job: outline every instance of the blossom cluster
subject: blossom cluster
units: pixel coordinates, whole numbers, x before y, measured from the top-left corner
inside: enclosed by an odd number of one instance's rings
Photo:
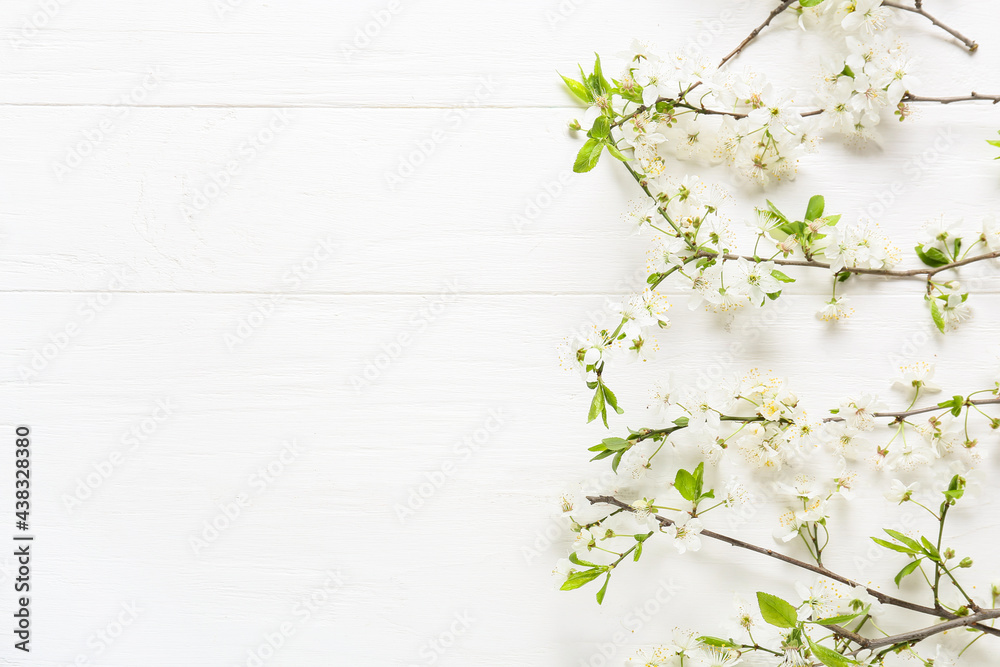
[[[812,3],[796,8],[802,28],[828,36],[836,56],[830,56],[817,77],[821,83],[800,94],[769,81],[762,73],[748,69],[735,74],[700,57],[677,53],[660,53],[649,45],[635,41],[623,58],[626,62],[618,80],[605,79],[598,60],[593,81],[584,73],[581,81],[565,79],[571,90],[589,109],[573,127],[589,130],[589,137],[599,140],[604,133],[601,117],[609,119],[609,129],[621,128],[621,141],[616,141],[612,154],[635,165],[637,171],[650,178],[662,175],[671,161],[725,162],[744,178],[761,185],[795,176],[799,159],[817,150],[822,137],[833,132],[864,141],[876,138],[875,128],[887,113],[895,113],[901,121],[909,115],[906,103],[911,86],[920,84],[913,72],[915,63],[898,36],[889,27],[890,10],[879,0]],[[597,158],[587,146],[581,156]],[[585,159],[579,170],[587,170],[589,160]]]
[[[613,571],[625,560],[638,561],[653,540],[669,544],[679,555],[701,550],[711,516],[723,512],[713,523],[726,528],[744,505],[765,497],[779,502],[780,510],[771,517],[774,539],[779,544],[800,543],[821,567],[824,553],[834,539],[836,506],[851,501],[860,479],[870,475],[887,475],[885,498],[893,504],[913,503],[933,514],[943,527],[948,508],[962,497],[968,479],[974,478],[984,458],[970,416],[984,417],[989,430],[1000,430],[1000,420],[981,409],[1000,402],[1000,385],[915,409],[922,398],[938,393],[933,366],[921,363],[902,368],[893,385],[911,406],[904,412],[882,412],[882,400],[868,392],[845,398],[823,418],[812,418],[786,381],[755,371],[719,383],[707,390],[678,387],[669,378],[656,389],[649,411],[649,426],[589,447],[596,460],[609,459],[616,476],[600,497],[567,494],[561,508],[575,536],[570,556],[556,564],[557,584],[568,591],[604,577],[597,599],[603,602]],[[889,607],[869,589],[824,577],[796,586],[802,601],[795,607],[793,624],[759,623],[748,605],[741,603],[740,621],[721,639],[682,633],[643,658],[653,664],[771,664],[751,656],[759,646],[779,646],[763,653],[781,654],[786,664],[816,664],[809,658],[826,653],[808,634],[806,624],[842,616],[877,620]],[[968,597],[952,571],[972,566],[972,560],[940,545],[921,544],[900,533],[888,531],[891,541],[876,538],[876,543],[912,558],[896,578],[903,579],[927,562],[954,580],[952,589],[933,589],[945,609],[984,609],[994,602]],[[939,511],[928,509],[943,492],[945,501]],[[755,633],[738,640],[738,626]]]

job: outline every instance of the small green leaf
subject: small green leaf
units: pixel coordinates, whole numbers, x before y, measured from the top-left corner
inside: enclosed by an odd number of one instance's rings
[[[935,299],[931,299],[930,304],[932,319],[938,330],[943,333],[945,332],[945,322],[941,311]]]
[[[798,626],[798,619],[796,610],[790,603],[778,597],[762,592],[758,592],[757,597],[761,615],[766,622],[774,626],[781,628],[794,628]]]
[[[825,0],[800,0],[799,5],[806,8],[816,6],[822,3]]]
[[[578,154],[573,167],[573,171],[577,173],[583,173],[592,170],[596,165],[604,148],[605,144],[592,138],[586,141]]]
[[[604,572],[604,567],[596,567],[584,571],[572,573],[568,576],[566,582],[561,585],[560,590],[572,590],[580,587],[594,580]]]
[[[921,552],[919,549],[914,549],[878,538],[872,537],[871,539],[877,544],[891,550],[910,555],[914,555]]]
[[[600,56],[595,53],[596,60],[595,58],[594,74],[600,86],[600,93],[605,94],[611,90],[611,86],[604,76],[602,70]]]
[[[632,443],[628,440],[617,437],[611,437],[603,440],[601,444],[603,447],[609,450],[616,451],[629,448]]]
[[[959,475],[955,475],[951,481],[948,490],[944,493],[948,498],[952,498],[956,500],[963,498],[966,481]]]
[[[914,550],[916,551],[920,551],[921,547],[920,543],[913,539],[898,531],[890,529],[883,529],[885,533]]]
[[[622,457],[626,450],[621,450],[616,453],[612,461],[612,468],[613,472],[617,473],[617,469],[620,464]]]
[[[599,384],[595,392],[590,408],[588,416],[588,423],[593,421],[600,415],[606,415],[605,400],[604,398],[603,385]]]
[[[607,116],[602,115],[596,118],[592,127],[588,134],[589,137],[596,139],[603,139],[609,136],[610,132],[610,123]]]
[[[859,612],[855,614],[846,614],[817,620],[812,622],[818,625],[841,625],[854,619],[861,615]]]
[[[805,216],[805,220],[812,221],[822,216],[825,206],[825,198],[821,195],[814,195],[809,201]]]
[[[607,405],[611,406],[614,411],[618,414],[623,414],[624,410],[619,407],[615,394],[604,384],[603,389],[605,398]]]
[[[581,101],[589,105],[593,103],[593,97],[589,90],[581,83],[577,81],[560,74],[560,75],[567,87],[573,95]]]
[[[603,603],[603,602],[610,579],[611,573],[612,572],[608,571],[605,581],[603,585],[596,595],[596,598],[599,605]]]
[[[796,280],[788,276],[782,272],[776,269],[771,271],[771,275],[776,279],[781,282],[786,283],[791,283]]]
[[[696,498],[700,498],[702,494],[704,478],[704,462],[700,462],[693,473],[695,484],[695,492]]]
[[[688,501],[694,501],[698,497],[697,490],[697,484],[694,476],[686,470],[681,469],[677,471],[674,484],[679,493]]]
[[[579,558],[576,552],[571,552],[568,559],[572,563],[578,565],[590,567],[600,567],[596,564]]]
[[[932,560],[939,563],[942,557],[937,549],[927,538],[922,536],[921,541],[924,551],[930,558]]]
[[[915,571],[919,566],[922,561],[918,559],[909,563],[901,569],[894,578],[894,581],[898,587],[901,585],[901,581],[907,576]]]
[[[790,222],[784,214],[769,200],[765,200],[767,205],[770,210],[781,222],[786,223]]]
[[[740,645],[730,640],[709,636],[701,636],[696,639],[697,642],[705,645],[723,648],[738,648]]]
[[[936,268],[950,263],[950,261],[944,253],[940,249],[935,247],[925,248],[921,245],[917,245],[914,249],[918,256],[925,265]]]
[[[606,146],[609,153],[615,158],[623,162],[628,162],[629,158],[622,153],[613,143],[607,143]]]
[[[847,667],[858,664],[855,660],[847,658],[838,652],[831,649],[815,643],[810,638],[806,637],[810,648],[817,659],[828,667]]]

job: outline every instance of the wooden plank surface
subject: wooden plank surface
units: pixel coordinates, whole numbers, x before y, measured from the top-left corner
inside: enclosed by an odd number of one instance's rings
[[[626,570],[601,609],[589,596],[554,592],[548,571],[570,542],[553,518],[559,492],[604,470],[586,462],[585,447],[604,431],[584,424],[586,396],[576,375],[560,370],[557,348],[563,338],[641,281],[647,237],[629,235],[622,217],[635,186],[609,163],[582,177],[569,172],[578,142],[565,127],[576,111],[554,76],[597,50],[613,54],[637,35],[718,57],[767,12],[767,2],[596,2],[556,0],[469,4],[448,0],[348,2],[233,0],[150,3],[17,0],[0,7],[0,402],[0,433],[27,422],[35,437],[36,607],[34,647],[29,659],[0,642],[0,664],[41,666],[400,665],[573,667],[621,662],[637,644],[661,640],[681,621],[713,623],[747,577],[780,587],[788,582],[747,555],[709,547],[703,557],[733,572],[721,585],[700,563],[651,548],[647,567]],[[673,327],[661,336],[662,353],[614,386],[627,410],[614,427],[641,423],[649,384],[668,370],[693,382],[757,366],[787,377],[817,412],[853,389],[880,391],[900,362],[937,359],[941,384],[954,389],[991,384],[999,371],[1000,282],[992,269],[966,271],[977,318],[946,340],[932,330],[917,282],[891,290],[876,280],[851,286],[856,316],[834,328],[812,317],[828,290],[825,280],[806,274],[777,305],[733,321],[688,311],[681,291],[670,287]],[[823,192],[831,209],[876,218],[904,249],[913,244],[920,222],[945,212],[974,221],[994,210],[1000,167],[986,142],[1000,127],[1000,109],[966,106],[922,109],[910,127],[888,127],[883,145],[861,151],[831,142],[790,181],[765,194],[734,183],[730,214],[736,227],[765,196],[792,208]],[[947,2],[939,13],[977,33],[981,51],[969,58],[913,20],[927,93],[960,93],[997,83],[996,13],[989,7]],[[746,61],[794,82],[808,75],[786,55],[804,39],[791,28],[747,53]],[[995,523],[983,517],[957,527],[979,549],[975,574],[988,581]],[[0,611],[12,613],[13,556],[0,557]],[[860,549],[868,535],[846,520],[839,535]],[[770,528],[750,523],[740,534],[767,542]],[[356,35],[382,18],[365,46]],[[872,577],[893,564],[881,562],[861,574]],[[723,591],[706,605],[706,587]],[[728,183],[724,170],[704,176]]]

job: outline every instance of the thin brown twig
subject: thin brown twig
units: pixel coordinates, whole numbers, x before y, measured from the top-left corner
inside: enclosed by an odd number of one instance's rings
[[[857,267],[845,267],[837,273],[848,273],[868,275],[875,275],[898,278],[919,277],[923,276],[928,280],[938,273],[988,259],[1000,258],[1000,251],[990,252],[956,261],[937,267],[904,270],[882,269],[873,269]],[[830,264],[813,260],[794,260],[779,258],[767,260],[750,256],[726,253],[721,255],[709,250],[699,250],[696,256],[701,257],[719,257],[729,261],[743,259],[756,262],[771,261],[777,265],[831,269]]]
[[[974,91],[970,95],[966,96],[938,97],[931,97],[914,95],[908,92],[902,97],[902,102],[927,102],[945,104],[949,104],[957,102],[974,101],[990,101],[994,104],[1000,103],[1000,95],[985,95],[979,94]]]
[[[780,4],[770,13],[763,23],[758,26],[732,51],[721,60],[718,66],[721,68],[727,62],[739,54],[749,43],[755,39],[760,32],[770,24],[772,20],[792,5],[797,0],[781,0]]]
[[[906,11],[920,15],[927,19],[934,25],[940,28],[957,39],[965,45],[970,52],[975,52],[978,48],[978,44],[958,31],[946,25],[928,13],[924,10],[922,4],[919,0],[915,1],[915,6],[911,7],[892,0],[884,0],[882,4],[884,6]]]
[[[991,627],[982,625],[981,622],[986,621],[1000,617],[1000,608],[982,611],[968,616],[954,619],[932,626],[891,636],[875,639],[866,639],[861,650],[872,650],[882,647],[900,644],[907,644],[919,642],[931,636],[957,628],[971,626],[978,629]]]
[[[666,97],[659,97],[653,105],[640,105],[633,111],[613,123],[611,127],[618,127],[642,113],[662,102],[669,102],[676,108],[684,108],[699,114],[710,115],[727,116],[737,119],[747,118],[748,113],[713,109],[700,105],[691,104],[685,100],[685,95],[703,82],[699,81],[689,87],[676,98]],[[959,102],[982,101],[990,102],[995,105],[1000,103],[1000,95],[982,94],[973,91],[970,95],[948,96],[929,96],[917,95],[907,92],[901,99],[901,103],[933,103],[946,105]],[[812,109],[799,112],[802,118],[817,116],[825,113],[826,109]]]
[[[873,412],[872,416],[876,418],[892,418],[894,422],[899,422],[911,416],[938,411],[945,411],[952,408],[935,405],[905,411],[895,412]],[[964,405],[981,405],[1000,404],[1000,398],[993,398],[991,399],[975,399],[966,401]],[[837,422],[846,420],[842,417],[829,417],[822,420],[825,422]]]
[[[971,617],[971,625],[977,630],[996,636],[1000,636],[1000,629],[980,624],[976,618],[968,616],[962,617],[942,609],[936,609],[893,597],[875,589],[870,588],[821,566],[811,564],[773,550],[762,547],[722,534],[703,529],[699,535],[776,559],[854,588],[861,588],[881,603],[890,605],[931,616],[951,620],[959,619],[965,621],[962,625],[968,625]],[[636,512],[632,506],[611,495],[587,496],[591,504],[609,504],[629,512]],[[669,526],[675,524],[673,520],[657,514],[655,517],[661,526]],[[993,615],[983,619],[1000,617],[1000,610],[989,610]]]

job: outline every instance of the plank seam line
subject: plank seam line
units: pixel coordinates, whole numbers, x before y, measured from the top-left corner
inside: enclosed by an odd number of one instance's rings
[[[72,290],[52,289],[2,289],[0,295],[29,294],[115,294],[182,295],[255,296],[278,296],[301,297],[328,296],[437,296],[445,289],[433,291],[329,291],[295,292],[241,290],[212,291],[208,290],[124,290],[76,289]],[[460,290],[456,293],[460,296],[571,296],[575,297],[624,296],[634,293],[630,291],[609,291],[605,292],[560,290],[556,291],[464,291]],[[887,294],[852,294],[851,298],[872,298],[891,297],[912,298],[918,291]],[[824,297],[829,295],[829,291],[814,291],[786,295],[790,297]],[[688,297],[690,292],[657,292],[670,297]],[[994,291],[978,291],[977,294],[990,295],[999,293]]]
[[[300,109],[363,110],[442,110],[465,109],[524,110],[578,110],[582,108],[575,105],[505,105],[499,104],[465,105],[461,104],[449,105],[402,105],[330,104],[297,104],[293,103],[279,104],[190,104],[131,105],[106,103],[18,102],[0,102],[0,107],[27,108],[43,107],[62,108],[120,108],[143,109]]]

